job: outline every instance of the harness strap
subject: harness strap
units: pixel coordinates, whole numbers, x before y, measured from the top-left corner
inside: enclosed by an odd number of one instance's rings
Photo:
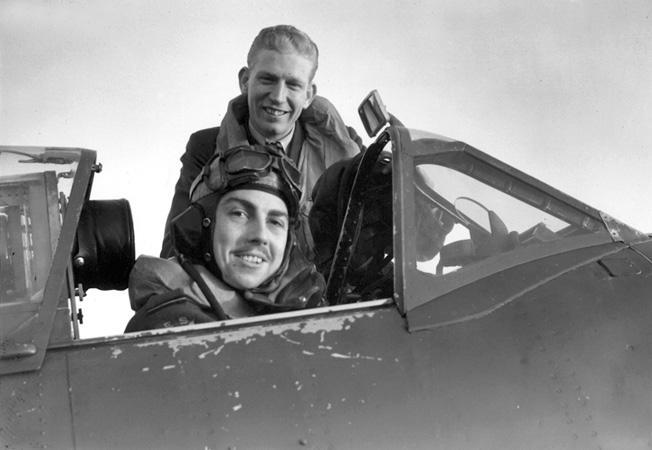
[[[178,258],[182,267],[197,284],[211,306],[219,320],[228,320],[229,316],[224,311],[205,281],[191,262],[183,255],[179,253]]]

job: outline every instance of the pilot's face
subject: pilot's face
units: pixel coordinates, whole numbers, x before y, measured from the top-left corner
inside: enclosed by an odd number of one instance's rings
[[[242,189],[229,192],[222,197],[217,205],[213,238],[213,250],[217,265],[222,273],[223,281],[235,288],[241,290],[256,288],[278,270],[282,262],[288,237],[289,223],[288,211],[285,202],[275,195],[257,190]]]
[[[316,87],[310,79],[312,64],[307,58],[294,53],[282,53],[272,50],[261,50],[255,57],[250,67],[242,69],[239,75],[241,91],[247,95],[251,126],[269,141],[277,141],[286,136],[292,129],[302,110],[308,107],[312,101],[316,92]]]

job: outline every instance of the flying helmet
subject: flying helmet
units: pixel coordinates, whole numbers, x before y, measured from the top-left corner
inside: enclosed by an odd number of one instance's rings
[[[289,249],[295,242],[294,228],[298,225],[301,174],[292,161],[277,144],[255,145],[241,145],[216,154],[212,157],[195,180],[190,190],[191,204],[186,210],[172,220],[170,224],[172,243],[177,253],[196,263],[202,264],[215,274],[221,275],[213,254],[212,239],[216,209],[222,196],[231,191],[239,189],[254,189],[263,191],[280,197],[287,205],[291,227],[284,258],[288,259]],[[283,262],[280,270],[287,266],[287,261]]]

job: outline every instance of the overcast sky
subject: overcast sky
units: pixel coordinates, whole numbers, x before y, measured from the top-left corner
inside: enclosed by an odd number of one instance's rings
[[[253,38],[265,26],[288,22],[307,32],[320,48],[320,65],[315,79],[319,93],[334,102],[347,123],[363,133],[356,107],[369,91],[377,88],[389,110],[407,125],[461,140],[645,232],[652,232],[651,187],[652,143],[652,1],[531,0],[322,1],[182,0],[133,1],[117,0],[0,0],[0,144],[84,147],[97,150],[105,171],[96,177],[92,198],[129,198],[135,221],[137,253],[158,255],[165,221],[188,135],[197,130],[219,125],[229,100],[238,94],[237,75]],[[85,336],[121,331],[130,314],[126,292],[111,302],[121,315],[110,325],[91,312],[90,299],[83,303],[87,324],[82,329]]]

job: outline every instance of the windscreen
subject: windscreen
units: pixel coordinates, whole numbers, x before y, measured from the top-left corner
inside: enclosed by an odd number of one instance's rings
[[[593,217],[558,199],[551,194],[480,160],[474,159],[462,152],[442,152],[431,157],[416,159],[414,176],[415,192],[415,222],[417,230],[417,267],[419,271],[440,275],[456,271],[499,255],[535,246],[544,246],[550,243],[594,233],[609,234],[604,225]]]
[[[0,304],[5,305],[41,302],[45,285],[59,238],[66,200],[70,194],[79,159],[79,151],[24,147],[0,147]]]

